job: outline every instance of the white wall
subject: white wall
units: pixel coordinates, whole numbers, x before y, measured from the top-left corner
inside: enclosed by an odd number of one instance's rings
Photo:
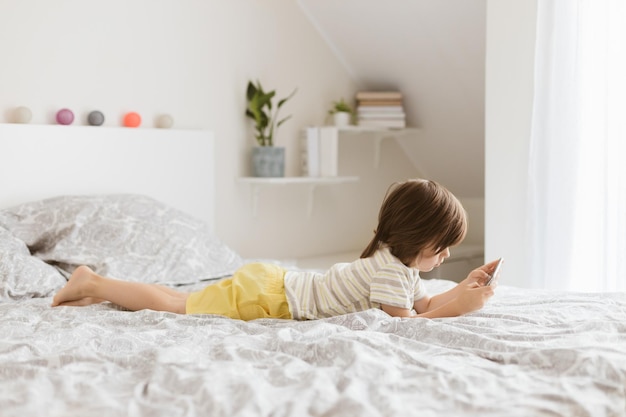
[[[421,133],[417,140],[403,142],[403,147],[416,167],[429,178],[441,182],[460,198],[484,198],[484,123],[486,0],[298,0],[354,76],[360,87],[374,89],[399,89],[403,94],[408,126],[420,127]]]
[[[485,236],[485,256],[488,260],[503,256],[506,262],[503,272],[507,284],[524,287],[530,287],[528,260],[525,250],[526,228],[526,203],[528,152],[532,111],[536,0],[489,0],[487,11],[486,105]]]
[[[353,80],[306,18],[295,0],[179,0],[112,0],[104,2],[73,0],[0,1],[0,50],[3,54],[0,69],[0,120],[5,121],[14,107],[24,105],[33,110],[33,123],[53,123],[55,111],[63,107],[72,108],[81,124],[89,111],[96,109],[104,112],[108,126],[119,125],[121,116],[128,111],[137,111],[144,117],[143,127],[152,127],[155,116],[167,112],[175,118],[175,128],[201,128],[215,131],[218,175],[217,233],[245,257],[294,257],[362,248],[370,238],[380,202],[389,183],[419,174],[394,141],[383,141],[381,166],[373,169],[374,142],[365,138],[350,138],[341,144],[342,174],[361,175],[360,183],[318,189],[315,194],[313,215],[307,219],[307,190],[299,187],[279,187],[262,192],[259,197],[257,219],[252,216],[250,191],[247,185],[237,183],[236,178],[249,173],[248,154],[253,142],[251,125],[244,116],[246,82],[256,78],[283,97],[297,86],[298,93],[284,108],[283,115],[292,114],[294,118],[281,127],[276,143],[287,147],[287,175],[299,175],[298,129],[304,126],[323,123],[330,102],[340,97],[351,97],[356,88]]]

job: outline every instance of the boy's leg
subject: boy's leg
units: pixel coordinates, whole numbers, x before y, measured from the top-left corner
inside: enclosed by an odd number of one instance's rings
[[[84,298],[77,300],[66,302],[59,304],[65,306],[85,306],[100,303],[108,301],[100,298],[90,297],[84,297]],[[152,286],[157,289],[166,293],[172,296],[187,299],[189,293],[180,292],[173,289],[169,287],[157,284],[146,284]]]
[[[109,301],[133,311],[148,309],[185,314],[187,294],[165,287],[152,284],[122,281],[100,276],[84,265],[76,269],[65,286],[54,297],[52,306],[67,305],[86,305],[94,302]]]
[[[163,285],[157,284],[149,284],[162,291],[172,296],[179,297],[183,297],[187,298],[188,294],[189,293],[183,292],[181,292],[169,287]]]

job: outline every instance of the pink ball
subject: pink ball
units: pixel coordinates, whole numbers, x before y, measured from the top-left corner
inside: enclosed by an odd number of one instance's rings
[[[66,125],[70,125],[74,120],[74,115],[72,111],[68,109],[64,108],[64,109],[59,110],[56,115],[56,120],[59,124]]]

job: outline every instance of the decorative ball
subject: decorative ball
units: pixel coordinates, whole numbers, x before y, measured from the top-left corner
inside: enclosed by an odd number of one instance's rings
[[[74,115],[72,111],[68,109],[64,108],[64,109],[59,110],[56,115],[56,120],[59,124],[64,125],[70,125],[74,120]]]
[[[89,125],[96,126],[101,126],[104,122],[105,118],[102,112],[96,110],[89,113],[88,117],[88,121]]]
[[[14,123],[21,123],[26,124],[30,122],[32,118],[32,113],[31,111],[28,107],[22,106],[15,108],[13,112],[13,119]]]
[[[141,123],[141,117],[138,113],[134,112],[130,112],[125,114],[123,121],[124,126],[129,127],[134,127],[132,128],[138,127]]]
[[[174,122],[172,117],[170,115],[166,114],[161,114],[163,115],[159,115],[156,119],[155,124],[157,128],[162,128],[167,129],[172,127]]]

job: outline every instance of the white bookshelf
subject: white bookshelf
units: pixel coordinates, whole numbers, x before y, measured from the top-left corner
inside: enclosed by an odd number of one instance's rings
[[[315,189],[320,186],[334,185],[357,182],[359,178],[355,176],[338,176],[336,177],[242,177],[237,179],[239,183],[247,184],[251,187],[252,215],[256,218],[258,207],[258,197],[261,190],[265,187],[299,185],[308,187],[308,204],[307,213],[309,217],[312,215]]]

